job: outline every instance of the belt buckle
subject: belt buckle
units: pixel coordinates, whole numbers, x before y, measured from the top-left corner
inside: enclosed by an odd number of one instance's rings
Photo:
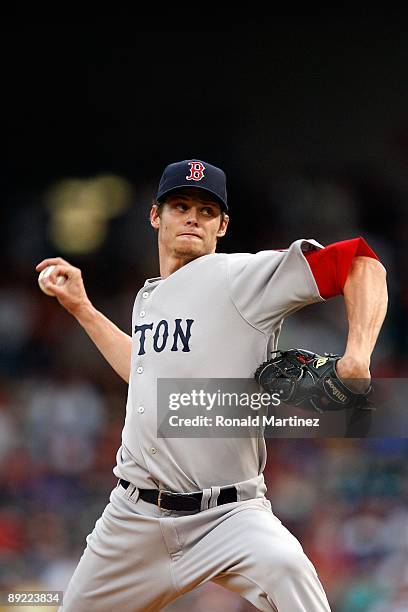
[[[162,508],[161,504],[162,500],[162,497],[164,494],[168,496],[174,496],[178,495],[170,491],[164,490],[159,489],[157,504],[158,508]]]

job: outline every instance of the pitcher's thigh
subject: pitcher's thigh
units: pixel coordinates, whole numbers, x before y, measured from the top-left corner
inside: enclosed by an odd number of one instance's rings
[[[260,610],[286,612],[329,612],[330,608],[325,594],[314,567],[303,551],[299,542],[281,523],[271,512],[253,509],[249,509],[232,516],[225,526],[227,531],[223,535],[223,548],[227,551],[229,541],[230,553],[230,563],[223,572],[215,578],[215,582],[241,594]]]
[[[177,597],[173,584],[170,569],[168,552],[165,546],[158,521],[149,517],[132,514],[121,513],[120,508],[109,503],[96,523],[94,530],[87,538],[87,546],[71,579],[63,600],[62,612],[110,612],[118,610],[122,612],[151,611],[158,610]]]

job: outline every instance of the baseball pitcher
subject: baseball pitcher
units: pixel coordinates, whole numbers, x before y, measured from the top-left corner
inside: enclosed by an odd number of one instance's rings
[[[60,258],[45,259],[36,267],[39,273],[51,265],[55,266],[42,283],[77,320],[116,372],[128,383],[126,417],[114,468],[117,484],[101,517],[97,520],[64,597],[63,612],[157,611],[183,594],[211,580],[242,595],[259,610],[286,612],[328,612],[329,604],[315,569],[297,539],[280,523],[267,499],[263,471],[267,460],[264,438],[158,438],[157,433],[157,380],[163,378],[252,378],[257,370],[259,380],[270,386],[277,371],[297,365],[307,365],[314,376],[312,384],[319,386],[317,362],[301,353],[273,363],[273,376],[268,375],[268,359],[277,349],[279,335],[284,318],[305,306],[343,294],[349,326],[345,352],[330,364],[330,387],[334,403],[340,394],[354,394],[358,401],[366,396],[370,381],[370,358],[386,313],[387,297],[385,269],[362,237],[324,246],[312,239],[298,239],[285,250],[229,254],[216,252],[217,240],[226,234],[229,222],[225,174],[221,169],[195,158],[166,166],[150,214],[150,222],[157,234],[161,276],[147,280],[138,293],[133,307],[131,336],[127,335],[95,308],[87,297],[80,270]],[[353,388],[351,380],[358,380],[361,388]],[[67,282],[56,282],[63,275]]]

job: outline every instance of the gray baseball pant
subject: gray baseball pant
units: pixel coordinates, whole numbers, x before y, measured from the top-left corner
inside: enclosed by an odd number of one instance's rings
[[[192,513],[165,510],[138,498],[138,490],[131,486],[126,490],[119,485],[111,492],[110,501],[91,534],[87,536],[87,545],[64,595],[63,612],[143,612],[159,610],[180,596],[210,580],[240,594],[260,610],[280,612],[330,612],[328,601],[314,568],[298,541],[281,523],[271,510],[270,502],[264,497],[231,503]]]

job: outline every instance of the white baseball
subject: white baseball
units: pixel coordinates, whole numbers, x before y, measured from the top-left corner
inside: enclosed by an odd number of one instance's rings
[[[38,279],[38,283],[42,291],[46,294],[50,296],[55,296],[55,294],[43,284],[44,279],[48,277],[55,267],[55,265],[50,265],[40,272]],[[56,285],[61,285],[65,283],[68,278],[64,275],[57,275]]]

